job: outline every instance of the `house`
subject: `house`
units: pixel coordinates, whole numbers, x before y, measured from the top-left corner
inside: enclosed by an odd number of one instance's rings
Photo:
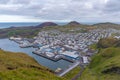
[[[83,56],[82,59],[84,64],[88,64],[89,63],[88,58],[89,57]]]

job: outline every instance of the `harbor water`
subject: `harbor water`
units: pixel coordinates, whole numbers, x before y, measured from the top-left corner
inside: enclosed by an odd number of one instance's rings
[[[32,53],[33,50],[34,52],[35,48],[21,48],[20,49],[19,44],[15,43],[15,42],[8,39],[0,39],[0,48],[6,51],[17,52],[22,52],[27,54],[32,57],[40,64],[52,70],[57,70],[55,69],[60,68],[64,70],[65,69],[69,67],[69,65],[73,64],[69,62],[64,60],[60,60],[56,62],[50,60],[45,58]]]

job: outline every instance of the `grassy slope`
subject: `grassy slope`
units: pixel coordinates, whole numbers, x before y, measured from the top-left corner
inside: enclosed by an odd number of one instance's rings
[[[77,80],[120,80],[120,76],[119,76],[120,74],[114,73],[116,72],[111,71],[107,73],[101,73],[104,71],[112,68],[113,67],[119,67],[120,69],[120,48],[108,48],[101,50],[100,53],[94,56],[92,61],[90,65],[86,68],[82,75],[80,79]]]
[[[66,79],[55,76],[52,72],[51,74],[51,71],[44,67],[39,65],[34,59],[30,57],[25,54],[21,53],[16,53],[8,52],[0,50],[0,80],[66,80]]]
[[[19,36],[17,35],[24,37],[28,37],[29,38],[33,37],[37,35],[41,28],[31,27],[13,27],[15,28],[10,28],[0,29],[0,38],[4,38],[12,36]]]
[[[75,77],[80,71],[80,66],[78,66],[72,70],[65,75],[63,77],[70,80],[71,79]]]

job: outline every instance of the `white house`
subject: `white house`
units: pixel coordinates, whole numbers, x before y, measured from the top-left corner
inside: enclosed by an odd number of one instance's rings
[[[89,57],[83,56],[82,58],[83,60],[84,65],[85,64],[89,63],[88,58]]]

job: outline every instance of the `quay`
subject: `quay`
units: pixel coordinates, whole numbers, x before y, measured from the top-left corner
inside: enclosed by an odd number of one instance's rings
[[[43,57],[53,61],[56,62],[62,59],[63,60],[65,60],[69,62],[74,63],[75,61],[70,59],[64,58],[66,57],[61,57],[56,59],[54,58],[48,57],[45,55],[41,53],[36,53],[34,50],[32,53]]]

